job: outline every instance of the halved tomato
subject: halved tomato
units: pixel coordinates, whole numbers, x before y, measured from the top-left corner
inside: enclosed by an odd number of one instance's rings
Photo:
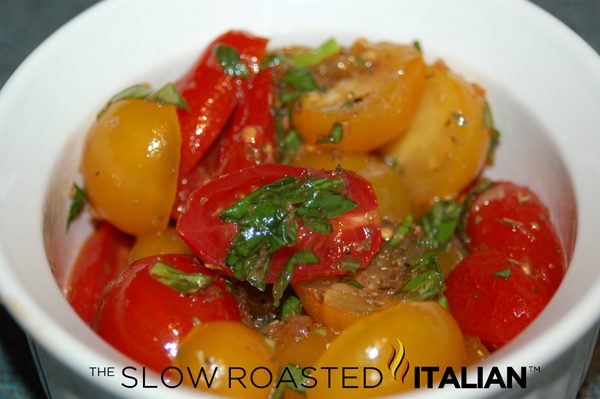
[[[331,233],[325,234],[316,232],[306,227],[304,223],[298,222],[296,246],[284,246],[270,255],[268,271],[265,276],[266,284],[275,282],[281,270],[296,251],[311,250],[318,259],[317,264],[300,264],[296,266],[292,281],[299,281],[325,275],[337,275],[345,273],[344,262],[350,260],[358,263],[357,268],[364,268],[379,249],[381,242],[381,234],[378,224],[377,201],[371,185],[359,176],[347,171],[329,172],[283,165],[270,164],[257,166],[223,176],[214,180],[193,192],[188,203],[188,208],[178,220],[177,230],[182,238],[202,260],[229,275],[233,275],[232,270],[225,260],[232,245],[232,241],[238,230],[238,225],[221,220],[221,212],[259,188],[290,176],[299,179],[340,179],[346,197],[357,204],[349,211],[329,220],[331,224]]]

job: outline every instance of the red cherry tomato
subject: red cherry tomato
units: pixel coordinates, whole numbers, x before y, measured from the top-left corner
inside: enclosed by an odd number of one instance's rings
[[[240,320],[235,298],[227,289],[224,281],[202,265],[195,257],[187,255],[159,255],[141,259],[129,266],[113,281],[105,292],[94,326],[99,335],[116,348],[138,362],[159,372],[170,365],[177,354],[180,343],[195,325],[202,322],[222,320]],[[152,276],[150,272],[157,263],[163,263],[185,273],[201,274],[212,277],[212,282],[207,288],[199,288],[195,293],[182,293]]]
[[[184,210],[190,193],[215,177],[255,165],[274,162],[276,150],[274,124],[272,112],[273,92],[272,71],[268,69],[261,72],[253,78],[245,80],[242,87],[242,96],[237,107],[229,128],[215,141],[192,171],[181,179],[179,185],[172,216],[176,220]]]
[[[445,282],[447,286],[445,293],[449,303],[450,310],[464,334],[478,336],[488,349],[496,349],[504,345],[528,326],[543,309],[552,296],[540,281],[525,273],[521,265],[509,261],[507,256],[493,250],[471,253],[450,273]]]
[[[565,255],[559,238],[551,222],[549,211],[534,193],[527,188],[506,182],[499,182],[489,189],[478,195],[470,207],[466,225],[471,249],[476,250],[487,248],[496,250],[515,261],[520,262],[525,271],[544,284],[551,294],[556,291],[564,275],[566,267]]]
[[[128,258],[133,242],[132,237],[124,234],[108,223],[101,223],[84,245],[79,254],[69,278],[66,296],[68,301],[76,312],[87,324],[91,324],[99,306],[102,293],[108,284],[128,264]]]
[[[225,209],[259,187],[276,181],[286,176],[305,177],[309,175],[317,178],[328,177],[335,177],[343,180],[347,190],[347,196],[358,204],[355,208],[330,221],[333,227],[333,232],[329,234],[318,234],[299,224],[297,244],[293,247],[284,247],[273,253],[266,278],[266,283],[273,283],[277,278],[281,269],[293,253],[299,250],[311,249],[320,261],[316,264],[300,265],[296,267],[292,281],[300,281],[326,275],[338,275],[346,272],[339,266],[343,259],[349,256],[360,261],[360,268],[364,268],[379,249],[381,242],[381,235],[378,224],[377,213],[377,201],[371,185],[365,180],[352,172],[344,171],[338,174],[319,170],[272,164],[252,167],[220,177],[193,192],[188,203],[188,208],[178,220],[177,230],[182,238],[198,256],[206,262],[218,267],[227,274],[232,275],[230,268],[224,262],[232,240],[237,231],[237,225],[220,220],[219,212]]]
[[[235,112],[230,126],[225,133],[223,142],[220,148],[218,174],[225,174],[237,171],[254,165],[274,162],[276,149],[274,123],[272,111],[273,99],[273,92],[272,71],[268,69],[261,72],[250,81],[244,82],[243,95]]]
[[[190,111],[179,109],[178,113],[182,136],[182,143],[180,177],[184,177],[192,171],[194,167],[217,137],[225,125],[237,102],[237,96],[242,79],[225,73],[215,54],[215,48],[220,45],[226,45],[236,49],[241,60],[247,64],[250,73],[258,71],[259,66],[265,53],[267,39],[253,36],[247,33],[236,31],[230,31],[215,39],[206,49],[195,66],[182,78],[176,84],[176,88],[185,99],[190,107]]]

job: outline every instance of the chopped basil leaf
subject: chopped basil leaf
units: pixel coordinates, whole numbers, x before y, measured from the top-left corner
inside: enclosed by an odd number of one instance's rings
[[[333,55],[337,53],[341,50],[341,47],[335,39],[331,38],[322,44],[315,50],[308,53],[296,55],[291,57],[291,62],[294,67],[304,67],[316,64],[320,62],[326,58]]]
[[[313,252],[309,250],[301,250],[292,254],[280,272],[273,286],[273,291],[274,305],[279,306],[280,299],[292,278],[297,265],[308,264],[315,264],[319,262],[319,260]]]
[[[360,260],[349,256],[344,258],[341,261],[341,266],[342,270],[353,273],[357,272],[361,264]]]
[[[97,115],[98,119],[112,104],[129,99],[138,99],[150,101],[163,104],[173,105],[184,110],[189,111],[189,107],[184,98],[180,95],[175,87],[172,83],[168,83],[155,92],[154,93],[150,86],[146,84],[140,84],[129,87],[111,97],[105,106],[101,109]]]
[[[335,144],[339,143],[342,139],[343,135],[343,127],[339,122],[335,122],[332,127],[328,135],[320,138],[316,141],[317,144],[326,143]]]
[[[292,69],[284,76],[283,81],[288,84],[292,86],[296,89],[303,92],[310,91],[315,91],[320,89],[312,76],[311,72],[305,68],[300,68],[296,69]]]
[[[364,289],[365,287],[355,279],[341,279],[336,282],[346,284],[354,287],[358,289]]]
[[[506,279],[508,279],[509,278],[511,274],[511,270],[508,268],[506,269],[494,272],[493,275],[495,277]]]
[[[301,147],[303,143],[302,139],[298,133],[295,129],[290,129],[283,139],[280,144],[282,152],[285,154],[286,161],[291,156],[295,154]]]
[[[294,391],[302,393],[306,393],[306,389],[305,385],[306,385],[308,379],[303,374],[303,369],[293,364],[289,364],[284,368],[288,370],[293,382],[291,381],[286,382],[286,386]]]
[[[490,129],[491,134],[489,150],[487,156],[488,162],[492,161],[496,149],[499,143],[501,133],[496,129],[494,125],[494,121],[491,109],[488,102],[485,102],[484,106],[483,115],[483,124],[485,129]]]
[[[234,48],[227,45],[220,44],[216,46],[214,50],[215,55],[220,65],[224,71],[227,75],[245,78],[249,77],[249,72],[248,67],[245,63],[241,61],[238,51]]]
[[[467,233],[466,228],[467,219],[469,215],[469,210],[474,200],[482,193],[495,185],[489,180],[483,179],[474,186],[468,193],[462,205],[463,210],[462,211],[458,227],[458,233],[460,237],[464,244],[468,246],[470,240]]]
[[[412,224],[413,219],[411,214],[407,215],[387,242],[389,245],[393,247],[398,245],[410,231]]]
[[[448,310],[449,309],[449,305],[447,297],[443,294],[439,296],[438,303],[443,307]]]
[[[413,46],[418,52],[422,54],[422,48],[421,44],[419,40],[414,40],[412,44],[413,44]]]
[[[262,61],[261,65],[261,69],[266,69],[272,67],[278,66],[279,65],[283,62],[287,60],[287,57],[282,54],[272,53],[265,55],[265,56]]]
[[[280,99],[281,103],[286,104],[291,103],[301,98],[304,93],[304,91],[285,91],[287,92],[282,92],[280,96],[279,97],[279,101]]]
[[[336,217],[354,208],[357,204],[338,192],[344,185],[343,180],[330,178],[299,178],[288,176],[257,189],[219,214],[221,219],[238,225],[238,229],[225,258],[225,262],[238,280],[246,280],[252,285],[262,290],[265,286],[265,276],[268,270],[271,254],[283,247],[293,247],[297,241],[298,220],[302,221],[306,227],[318,233],[328,233],[332,228],[328,219]],[[298,255],[293,259],[298,260]]]
[[[167,264],[158,261],[150,270],[150,274],[154,279],[178,292],[185,294],[191,294],[197,292],[199,289],[208,287],[212,282],[212,278],[201,273],[185,273]]]
[[[167,83],[155,92],[149,95],[146,99],[160,104],[169,104],[185,110],[189,112],[190,109],[186,101],[179,93],[175,87],[172,83]]]
[[[434,266],[438,264],[438,250],[429,250],[431,251],[426,251],[415,256],[409,261],[412,270],[419,270],[425,268],[429,266]]]
[[[410,299],[423,301],[431,299],[437,296],[442,295],[445,289],[444,279],[440,271],[436,269],[433,269],[417,275],[410,280],[402,287],[400,291],[406,294]]]
[[[279,316],[280,320],[284,320],[288,317],[292,315],[296,315],[301,313],[302,309],[302,304],[300,300],[297,296],[292,295],[285,299],[282,304]]]
[[[71,223],[82,211],[84,206],[87,199],[87,195],[84,189],[80,187],[75,183],[73,183],[72,188],[73,192],[71,202],[68,213],[66,228],[68,229]]]
[[[463,208],[456,201],[443,200],[436,203],[426,215],[421,219],[420,224],[424,231],[423,244],[426,246],[436,248],[442,250],[450,242],[458,225],[459,219]]]

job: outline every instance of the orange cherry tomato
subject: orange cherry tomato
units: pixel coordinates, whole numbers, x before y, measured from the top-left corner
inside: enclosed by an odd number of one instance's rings
[[[388,43],[369,44],[364,41],[359,41],[348,50],[355,57],[364,61],[366,66],[358,69],[352,69],[357,72],[336,81],[325,91],[308,93],[301,98],[294,110],[292,118],[298,131],[306,143],[315,144],[319,138],[327,135],[335,123],[340,123],[344,129],[341,141],[336,144],[319,144],[324,147],[334,148],[344,152],[368,152],[402,135],[408,127],[417,109],[423,90],[425,78],[425,65],[419,52],[411,46],[396,45]]]
[[[181,239],[174,228],[168,228],[166,230],[138,236],[131,250],[129,257],[129,263],[131,263],[142,258],[154,255],[167,254],[194,254],[191,250]]]

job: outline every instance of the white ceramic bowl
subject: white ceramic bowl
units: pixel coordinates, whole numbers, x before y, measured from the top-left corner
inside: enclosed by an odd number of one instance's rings
[[[503,135],[495,167],[487,174],[530,185],[548,203],[564,243],[572,259],[566,278],[546,310],[523,334],[488,359],[486,365],[541,366],[541,372],[529,374],[527,390],[437,390],[413,393],[405,397],[452,398],[487,397],[574,397],[589,362],[600,311],[600,270],[597,266],[597,239],[600,235],[600,214],[596,206],[600,193],[600,117],[600,58],[568,28],[530,3],[514,0],[414,0],[365,2],[358,0],[272,2],[232,0],[220,2],[149,0],[111,0],[91,8],[51,36],[18,69],[0,93],[0,285],[3,302],[34,340],[33,349],[51,394],[59,398],[165,397],[165,389],[122,388],[120,377],[91,377],[89,368],[115,366],[118,370],[133,363],[106,344],[81,322],[64,299],[60,288],[76,251],[89,229],[88,220],[79,220],[65,236],[68,185],[77,174],[82,139],[96,112],[111,94],[132,83],[147,81],[156,84],[174,80],[188,68],[209,40],[229,28],[243,28],[272,38],[271,46],[295,43],[316,44],[333,35],[346,44],[359,36],[401,42],[419,38],[429,61],[441,57],[456,71],[486,87],[498,126]],[[179,389],[167,391],[170,398],[196,397],[193,393]]]

